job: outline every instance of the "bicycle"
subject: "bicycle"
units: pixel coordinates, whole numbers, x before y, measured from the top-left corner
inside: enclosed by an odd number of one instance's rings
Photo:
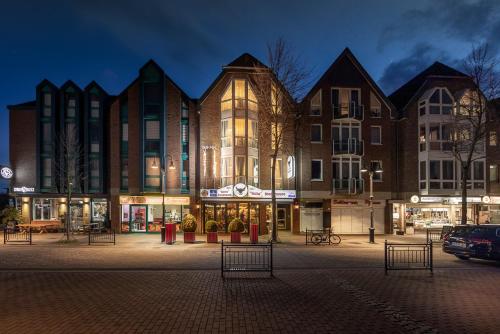
[[[329,242],[329,243],[337,245],[341,243],[341,238],[339,235],[335,234],[332,232],[327,230],[320,233],[317,232],[312,234],[311,238],[311,242],[316,245],[323,243]]]

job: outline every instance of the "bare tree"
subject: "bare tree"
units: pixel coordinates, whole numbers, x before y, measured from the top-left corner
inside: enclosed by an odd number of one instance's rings
[[[259,123],[263,125],[259,127],[259,143],[269,143],[270,138],[271,178],[272,233],[271,240],[277,242],[277,217],[276,194],[276,163],[280,154],[288,153],[292,154],[294,150],[294,143],[283,139],[286,138],[295,138],[294,133],[299,114],[298,102],[302,97],[308,84],[310,73],[305,66],[284,39],[280,38],[267,45],[267,57],[268,67],[254,66],[256,75],[253,76],[255,84],[259,107]]]
[[[458,94],[456,108],[452,115],[451,134],[452,154],[460,166],[461,174],[461,189],[462,207],[461,224],[467,224],[467,189],[474,162],[486,157],[485,145],[489,132],[495,122],[494,112],[489,101],[498,96],[499,90],[499,79],[496,70],[496,59],[490,55],[487,44],[474,48],[464,61],[464,68],[466,73],[472,81],[471,86]]]
[[[59,150],[59,157],[56,161],[55,166],[55,172],[58,183],[59,192],[66,194],[65,234],[68,241],[70,238],[71,232],[71,203],[72,193],[81,188],[81,184],[85,177],[82,158],[84,155],[84,149],[80,142],[77,129],[75,125],[71,123],[68,123],[56,139],[56,146]]]

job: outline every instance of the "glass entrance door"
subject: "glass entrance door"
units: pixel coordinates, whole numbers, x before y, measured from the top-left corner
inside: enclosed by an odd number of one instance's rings
[[[143,205],[131,205],[130,227],[130,231],[133,232],[146,232],[147,212],[147,206]]]
[[[277,210],[277,228],[281,230],[287,229],[286,228],[286,208],[280,207],[278,207]]]

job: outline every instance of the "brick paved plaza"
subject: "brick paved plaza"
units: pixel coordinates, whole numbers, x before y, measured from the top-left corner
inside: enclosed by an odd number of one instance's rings
[[[242,274],[222,280],[218,269],[220,264],[220,246],[204,244],[185,245],[181,242],[173,246],[159,245],[157,235],[134,235],[118,236],[117,245],[89,246],[83,244],[63,245],[55,242],[62,237],[56,234],[35,235],[33,246],[0,245],[0,294],[3,308],[0,317],[0,333],[104,333],[155,332],[205,333],[216,332],[239,333],[280,332],[326,333],[495,333],[498,329],[498,311],[500,307],[500,268],[498,264],[479,261],[461,261],[435,247],[435,270],[432,276],[427,272],[394,272],[384,275],[382,236],[374,246],[366,243],[365,237],[345,237],[341,246],[302,246],[302,238],[284,235],[283,242],[275,248],[275,278],[262,274]]]

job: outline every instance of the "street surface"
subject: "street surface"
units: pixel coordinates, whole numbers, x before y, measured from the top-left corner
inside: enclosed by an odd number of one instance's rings
[[[87,246],[85,236],[76,237],[81,241],[70,245],[60,244],[61,234],[35,234],[34,245],[0,245],[0,296],[2,308],[0,315],[0,333],[219,333],[485,333],[497,333],[499,329],[500,291],[500,264],[482,261],[462,261],[442,252],[439,246],[435,247],[434,274],[422,271],[383,272],[383,236],[378,236],[376,245],[367,244],[365,236],[344,236],[341,246],[304,246],[304,236],[282,235],[282,243],[274,248],[275,275],[273,279],[266,274],[231,274],[224,280],[220,274],[220,246],[206,243],[166,245],[159,244],[159,235],[117,235],[117,245]],[[423,241],[423,237],[401,237],[387,236],[392,242]]]

